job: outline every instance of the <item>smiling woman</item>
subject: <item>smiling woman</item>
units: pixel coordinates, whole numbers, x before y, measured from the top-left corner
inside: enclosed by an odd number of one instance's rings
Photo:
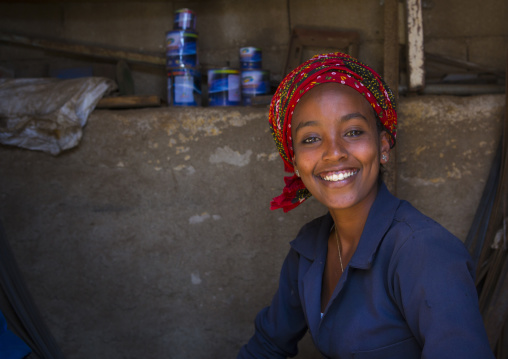
[[[271,201],[272,209],[282,208],[286,212],[296,207],[311,195],[327,207],[329,213],[304,225],[294,241],[282,267],[278,290],[270,306],[262,310],[256,318],[256,333],[241,350],[238,358],[284,358],[296,355],[298,342],[308,329],[318,350],[327,358],[415,359],[420,358],[493,358],[479,311],[473,277],[474,269],[469,254],[461,242],[437,223],[422,214],[408,203],[391,195],[380,177],[380,167],[389,160],[390,149],[395,145],[397,116],[391,91],[373,69],[344,54],[334,53],[314,57],[290,73],[280,85],[272,101],[270,112],[271,130],[287,171],[294,175],[285,179],[286,185],[282,194]]]
[[[302,97],[294,112],[292,120],[292,133],[294,156],[292,161],[306,188],[324,205],[334,211],[349,210],[362,211],[366,215],[375,198],[377,191],[377,180],[380,164],[387,161],[380,158],[383,153],[387,159],[390,147],[388,134],[384,131],[378,134],[375,116],[371,106],[358,92],[347,86],[335,83],[326,83],[312,89]]]

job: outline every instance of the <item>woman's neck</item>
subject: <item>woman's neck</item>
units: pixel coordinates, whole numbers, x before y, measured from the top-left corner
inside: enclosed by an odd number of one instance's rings
[[[376,189],[375,195],[370,197],[369,200],[365,201],[351,208],[343,209],[329,209],[331,215],[334,221],[337,233],[343,246],[349,247],[353,246],[355,248],[359,241],[369,214],[371,208],[375,200],[378,191]]]

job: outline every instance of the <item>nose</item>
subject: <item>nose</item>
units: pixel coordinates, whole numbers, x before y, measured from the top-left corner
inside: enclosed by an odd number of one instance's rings
[[[348,157],[348,152],[344,143],[338,135],[336,137],[325,140],[325,146],[323,146],[323,150],[322,159],[325,161],[339,161]]]

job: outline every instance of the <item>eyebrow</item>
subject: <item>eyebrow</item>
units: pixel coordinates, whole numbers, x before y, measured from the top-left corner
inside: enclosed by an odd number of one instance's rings
[[[368,122],[368,120],[364,115],[359,112],[355,112],[346,115],[340,118],[340,122],[345,122],[355,118],[360,118]],[[302,122],[296,127],[295,132],[296,133],[299,129],[316,125],[319,122],[311,120],[310,121]]]

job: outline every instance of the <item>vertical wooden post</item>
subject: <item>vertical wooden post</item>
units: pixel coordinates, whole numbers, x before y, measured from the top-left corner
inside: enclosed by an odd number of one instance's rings
[[[424,75],[425,77],[424,66],[424,41],[422,7],[421,0],[406,0],[407,34],[408,67],[408,90],[411,92],[422,90],[425,86]]]

